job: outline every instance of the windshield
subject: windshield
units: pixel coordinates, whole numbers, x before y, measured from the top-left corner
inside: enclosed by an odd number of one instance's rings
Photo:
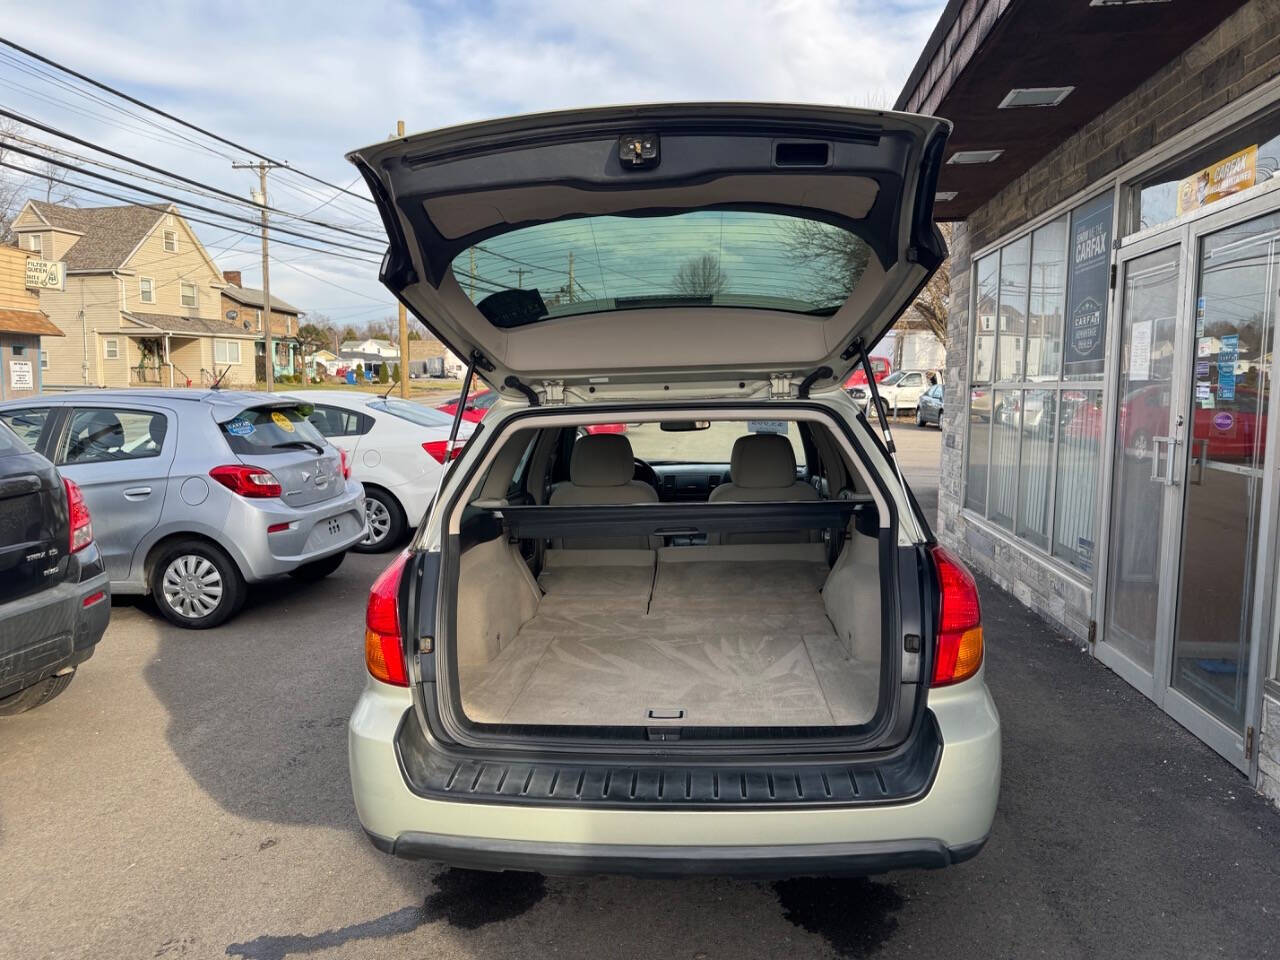
[[[786,436],[790,442],[798,466],[805,465],[805,455],[797,423],[780,420],[752,420],[748,421],[715,421],[704,429],[684,431],[663,431],[659,423],[630,424],[624,433],[630,442],[634,456],[651,463],[693,463],[730,464],[734,442],[742,435],[760,433],[778,433]]]
[[[324,437],[308,419],[313,409],[309,404],[299,404],[294,406],[282,407],[248,408],[219,425],[230,449],[237,454],[259,455],[285,452],[291,449],[310,449],[314,452],[322,452],[326,444]]]
[[[899,372],[891,374],[882,381],[880,382],[885,386],[892,386],[898,383],[903,378],[903,373]]]
[[[614,310],[678,306],[734,306],[826,315],[834,312],[858,284],[867,265],[871,249],[852,232],[815,220],[770,213],[720,210],[705,210],[662,216],[598,216],[538,224],[493,237],[464,251],[452,262],[454,276],[484,316],[498,327],[514,327],[557,317]]]
[[[453,420],[452,416],[437,410],[407,401],[388,398],[384,400],[375,401],[368,404],[369,408],[387,413],[421,426],[432,427],[449,427]]]

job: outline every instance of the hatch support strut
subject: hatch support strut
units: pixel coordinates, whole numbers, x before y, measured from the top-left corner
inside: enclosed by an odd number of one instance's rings
[[[880,398],[878,387],[869,358],[869,353],[862,338],[860,337],[850,345],[849,352],[857,355],[868,382],[869,404],[874,408],[880,424],[885,448],[892,463],[906,502],[911,503],[911,497],[897,455],[896,448],[886,414]]]

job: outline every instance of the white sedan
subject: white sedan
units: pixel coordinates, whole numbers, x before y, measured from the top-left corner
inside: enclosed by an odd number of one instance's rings
[[[365,540],[352,549],[372,553],[390,550],[400,541],[408,528],[417,526],[435,492],[444,467],[451,417],[434,408],[395,397],[341,390],[300,392],[291,398],[313,407],[308,419],[331,444],[345,451],[353,478],[364,483],[369,532]],[[475,425],[465,421],[460,426],[458,448],[471,434]]]

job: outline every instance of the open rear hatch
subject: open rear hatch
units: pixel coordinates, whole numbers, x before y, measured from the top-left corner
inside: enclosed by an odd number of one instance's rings
[[[879,111],[796,105],[686,104],[591,109],[520,117],[451,128],[381,143],[349,154],[370,185],[390,238],[381,279],[457,356],[475,359],[478,373],[497,389],[555,392],[584,384],[674,382],[705,385],[709,394],[810,377],[813,390],[844,381],[857,361],[857,345],[874,346],[945,257],[944,243],[932,220],[934,190],[949,125],[943,120]]]

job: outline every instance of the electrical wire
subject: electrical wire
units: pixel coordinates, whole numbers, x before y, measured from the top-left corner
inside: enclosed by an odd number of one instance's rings
[[[297,175],[327,187],[371,203],[371,199],[352,192],[304,171],[287,165],[249,147],[200,127],[102,82],[89,77],[63,64],[35,52],[5,37],[0,37],[0,43],[25,55],[115,96],[222,144],[250,154],[262,160],[287,168]]]

